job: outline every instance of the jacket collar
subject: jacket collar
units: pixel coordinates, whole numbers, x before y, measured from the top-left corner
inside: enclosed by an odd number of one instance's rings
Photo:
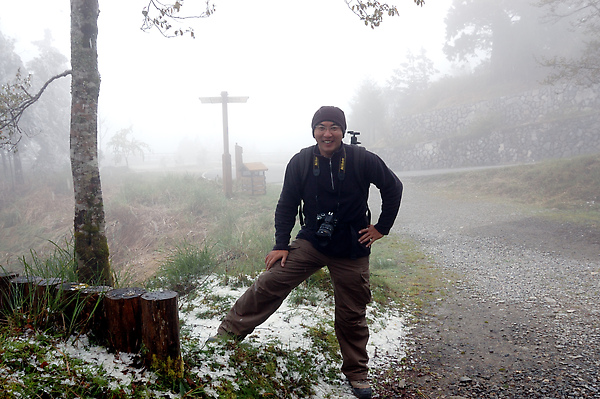
[[[342,142],[340,146],[332,155],[331,159],[339,157],[342,152],[343,148],[344,148],[345,144]],[[318,144],[315,144],[313,148],[313,154],[320,157],[324,157],[325,156],[321,155],[319,149]]]

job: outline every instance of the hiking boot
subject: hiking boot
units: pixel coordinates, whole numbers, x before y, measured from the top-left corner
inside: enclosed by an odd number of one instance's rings
[[[208,338],[205,342],[207,344],[211,343],[215,343],[222,342],[220,343],[231,342],[240,342],[244,339],[243,338],[231,333],[217,333],[217,334]]]
[[[361,380],[359,381],[349,381],[352,388],[353,393],[357,398],[362,399],[372,399],[372,390],[370,384],[367,380]]]
[[[210,337],[205,341],[206,344],[211,343],[219,342],[225,339],[224,338],[224,337],[219,335],[215,335]]]

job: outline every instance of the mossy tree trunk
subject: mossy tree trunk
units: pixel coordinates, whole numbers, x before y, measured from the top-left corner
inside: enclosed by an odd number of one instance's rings
[[[110,271],[108,246],[105,231],[105,218],[98,161],[97,136],[97,114],[100,83],[97,55],[98,16],[99,12],[98,0],[71,0],[71,57],[72,69],[70,142],[71,160],[75,202],[74,235],[78,277],[80,282],[109,285],[113,284],[112,275]]]

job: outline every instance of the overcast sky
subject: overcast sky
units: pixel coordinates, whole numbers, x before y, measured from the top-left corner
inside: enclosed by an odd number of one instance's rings
[[[249,96],[248,103],[229,105],[229,130],[231,150],[236,142],[243,146],[245,154],[261,149],[291,155],[301,147],[313,144],[309,120],[320,105],[336,105],[347,111],[358,87],[367,78],[383,84],[403,61],[408,48],[417,53],[423,46],[440,70],[445,63],[441,50],[444,39],[444,18],[452,0],[428,0],[424,7],[417,7],[412,0],[397,0],[400,17],[385,18],[382,26],[373,30],[362,23],[347,7],[344,0],[307,0],[301,1],[265,0],[258,2],[243,0],[216,0],[216,14],[209,18],[189,21],[195,31],[196,38],[165,39],[157,32],[141,32],[141,13],[146,1],[100,0],[99,37],[99,65],[102,81],[100,100],[100,116],[112,132],[132,125],[136,138],[150,144],[155,152],[173,151],[183,136],[200,140],[211,150],[222,153],[222,118],[220,105],[201,104],[198,97],[217,96],[224,90],[231,96]],[[45,28],[51,30],[57,47],[69,57],[69,0],[1,0],[0,27],[5,34],[16,39],[16,49],[25,62],[35,55],[31,42],[43,38]],[[186,0],[185,7],[205,3],[201,0]],[[349,129],[353,119],[348,115]]]

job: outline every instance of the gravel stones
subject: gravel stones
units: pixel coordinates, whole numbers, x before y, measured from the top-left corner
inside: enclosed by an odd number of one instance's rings
[[[419,186],[417,178],[405,179],[405,195],[397,225],[398,230],[420,242],[424,250],[432,256],[438,266],[459,276],[450,293],[426,309],[413,332],[414,347],[409,357],[410,367],[405,367],[406,388],[399,397],[418,397],[417,392],[436,398],[600,398],[600,235],[590,230],[544,218],[543,212],[498,201],[492,201],[465,195],[460,198],[446,196],[429,188]]]

